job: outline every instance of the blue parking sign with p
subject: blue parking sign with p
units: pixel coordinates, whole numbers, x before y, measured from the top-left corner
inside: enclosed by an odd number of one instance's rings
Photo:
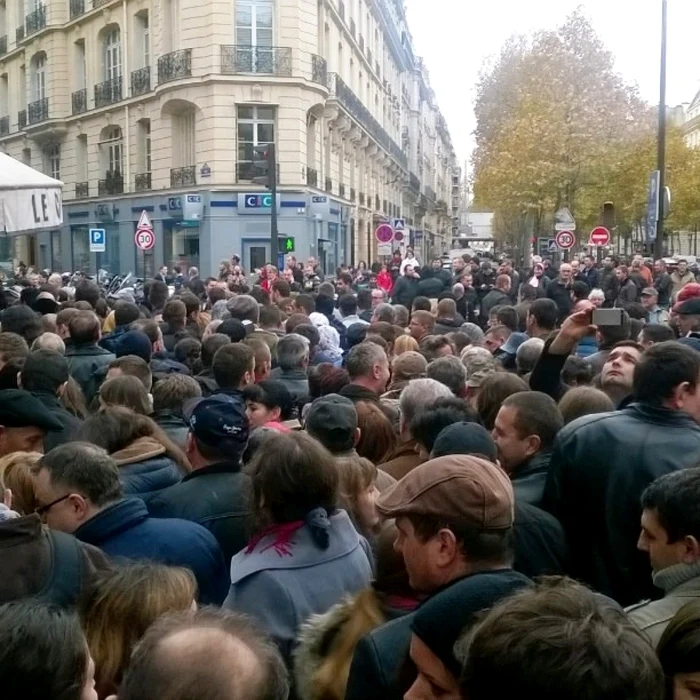
[[[91,228],[89,231],[89,236],[90,252],[106,252],[106,230],[102,228]]]

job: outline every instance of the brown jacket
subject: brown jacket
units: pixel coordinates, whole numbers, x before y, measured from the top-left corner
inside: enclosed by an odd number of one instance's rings
[[[42,524],[39,515],[32,514],[27,516],[0,521],[0,558],[2,573],[0,580],[0,603],[4,603],[38,596],[45,602],[52,602],[45,597],[52,579],[55,565],[54,558],[54,540],[50,537],[49,532]],[[79,579],[82,585],[69,596],[69,604],[75,602],[82,589],[90,583],[97,571],[110,568],[105,555],[95,547],[75,541],[78,545],[81,567]],[[54,532],[56,538],[72,543],[72,536]]]
[[[378,465],[378,468],[382,470],[398,480],[420,465],[424,461],[416,451],[416,440],[410,440],[399,445],[392,453],[384,464]]]

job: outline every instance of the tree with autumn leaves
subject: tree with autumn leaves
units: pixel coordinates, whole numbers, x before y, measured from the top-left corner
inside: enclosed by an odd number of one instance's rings
[[[616,205],[617,235],[625,237],[645,221],[649,175],[656,166],[656,111],[640,99],[635,88],[625,84],[615,71],[612,54],[606,50],[585,15],[578,9],[556,30],[536,32],[532,37],[515,37],[506,43],[499,57],[482,72],[477,88],[476,113],[476,148],[473,156],[474,204],[495,211],[496,238],[525,253],[531,236],[552,235],[555,211],[567,205],[577,221],[580,241],[586,245],[589,229],[599,224],[603,203],[610,200]],[[668,133],[667,160],[667,183],[675,196],[667,227],[677,230],[700,224],[700,152],[687,148],[679,129],[671,127]]]

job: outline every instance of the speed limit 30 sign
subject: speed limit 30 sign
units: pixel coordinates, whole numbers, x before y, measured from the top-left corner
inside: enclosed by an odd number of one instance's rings
[[[556,233],[555,240],[556,245],[561,249],[569,249],[574,246],[576,241],[574,233],[570,231],[560,231]]]
[[[152,230],[143,228],[138,228],[135,234],[135,243],[138,248],[142,250],[149,250],[153,248],[155,244],[155,236]]]

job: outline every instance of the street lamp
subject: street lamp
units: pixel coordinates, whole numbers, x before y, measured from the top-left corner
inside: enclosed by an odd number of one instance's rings
[[[664,206],[665,198],[665,171],[666,149],[666,75],[667,53],[667,0],[662,0],[662,28],[661,51],[660,84],[660,91],[658,121],[657,162],[657,168],[660,174],[657,196],[659,196],[657,228],[655,244],[655,259],[662,259],[664,252],[664,220],[667,213]]]

